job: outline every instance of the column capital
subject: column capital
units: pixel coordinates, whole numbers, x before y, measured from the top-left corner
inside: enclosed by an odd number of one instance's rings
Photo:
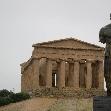
[[[68,58],[67,60],[68,62],[72,62],[74,60],[72,58]]]
[[[74,64],[75,62],[80,63],[80,60],[75,60],[74,58]]]
[[[79,62],[80,60],[79,59],[69,58],[68,57],[67,61],[70,62],[74,63],[75,61]]]
[[[46,61],[52,61],[52,59],[48,58],[46,58]]]
[[[87,63],[95,62],[95,60],[91,59],[87,59],[86,62]]]
[[[99,62],[103,62],[105,60],[100,59],[96,60]]]
[[[75,62],[73,61],[66,61],[70,64],[71,63],[72,64]]]
[[[31,56],[32,60],[33,59],[39,60],[42,59],[36,56]]]
[[[56,59],[57,64],[58,63],[63,62],[61,61],[67,62],[65,59]]]
[[[60,61],[60,59],[56,59],[56,62],[59,63]]]
[[[78,62],[82,63],[86,63],[86,60],[83,59]]]

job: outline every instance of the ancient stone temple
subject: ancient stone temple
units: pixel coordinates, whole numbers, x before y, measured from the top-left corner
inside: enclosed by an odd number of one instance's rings
[[[95,91],[103,91],[104,89],[104,79],[103,68],[104,52],[104,48],[99,46],[82,41],[77,39],[71,38],[65,38],[67,39],[63,39],[46,42],[35,44],[33,45],[34,49],[31,58],[26,62],[21,64],[21,74],[22,72],[21,81],[21,90],[27,92],[39,91],[37,92],[46,94],[45,92],[47,88],[49,92],[51,93],[49,94],[65,94],[70,93],[69,92],[74,94],[74,91],[80,91],[80,89],[85,90],[89,90],[93,89]]]

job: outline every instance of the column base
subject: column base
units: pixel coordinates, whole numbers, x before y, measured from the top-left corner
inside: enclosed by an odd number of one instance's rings
[[[101,96],[105,95],[105,92],[103,90],[93,89],[87,90],[89,89],[81,88],[76,89],[73,87],[69,87],[59,88],[53,87],[49,88],[41,87],[39,90],[38,88],[34,95],[37,96],[50,96],[59,97],[57,96],[61,97],[65,96],[63,97],[68,97],[83,98],[91,98],[95,96]]]

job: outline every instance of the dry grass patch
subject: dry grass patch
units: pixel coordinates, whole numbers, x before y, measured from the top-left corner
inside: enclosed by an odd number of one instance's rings
[[[92,98],[86,99],[68,98],[61,98],[63,99],[59,98],[58,99],[56,98],[50,98],[46,97],[48,98],[43,97],[45,98],[41,98],[37,97],[39,98],[35,98],[21,102],[16,103],[1,107],[0,106],[0,111],[92,111],[93,102]]]
[[[57,102],[57,104],[56,104],[49,109],[48,111],[92,111],[93,107],[93,101],[90,97],[90,99],[81,99],[73,98],[70,98],[66,99],[62,99]]]
[[[21,102],[16,103],[1,107],[0,106],[0,111],[47,111],[49,107],[55,103],[57,99],[51,98],[35,98]]]

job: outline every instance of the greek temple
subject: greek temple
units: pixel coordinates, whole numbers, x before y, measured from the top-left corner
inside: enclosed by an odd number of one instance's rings
[[[55,89],[58,88],[58,90],[64,88],[69,88],[67,89],[73,88],[74,90],[83,89],[89,89],[89,90],[93,88],[96,90],[104,90],[104,72],[103,68],[104,52],[104,48],[93,44],[89,43],[73,38],[65,38],[67,39],[63,39],[45,42],[41,43],[33,44],[32,47],[34,48],[32,54],[31,58],[28,61],[21,64],[21,91],[23,91],[27,92],[42,89],[51,88]]]

